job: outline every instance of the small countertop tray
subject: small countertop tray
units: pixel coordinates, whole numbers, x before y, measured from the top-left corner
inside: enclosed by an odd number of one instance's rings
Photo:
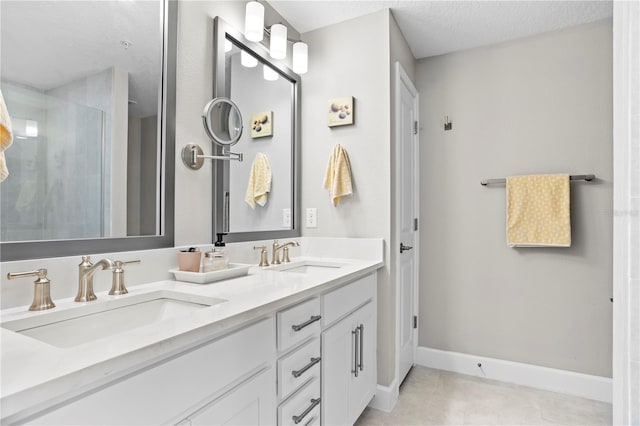
[[[168,271],[173,273],[176,280],[200,284],[206,284],[222,280],[236,277],[246,275],[251,265],[247,264],[240,264],[230,263],[228,269],[219,270],[208,272],[195,272],[181,271],[178,269],[172,269]]]

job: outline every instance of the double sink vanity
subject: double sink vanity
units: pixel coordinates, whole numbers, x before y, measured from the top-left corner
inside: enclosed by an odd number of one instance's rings
[[[131,286],[127,294],[111,296],[99,291],[97,301],[78,303],[72,299],[56,300],[56,308],[31,313],[25,306],[1,311],[2,367],[1,400],[2,424],[248,424],[282,425],[353,424],[374,395],[376,386],[376,273],[382,265],[382,240],[369,240],[375,247],[373,256],[331,258],[311,255],[293,258],[292,262],[268,267],[251,266],[247,275],[205,285],[166,280]]]

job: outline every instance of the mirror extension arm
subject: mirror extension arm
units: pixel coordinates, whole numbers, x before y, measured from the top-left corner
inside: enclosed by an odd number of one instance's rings
[[[194,170],[199,170],[203,165],[204,159],[223,160],[236,160],[242,162],[243,160],[243,153],[234,153],[229,151],[225,148],[223,148],[223,156],[216,156],[204,155],[201,147],[196,144],[187,144],[182,150],[181,157],[183,162],[187,168]]]

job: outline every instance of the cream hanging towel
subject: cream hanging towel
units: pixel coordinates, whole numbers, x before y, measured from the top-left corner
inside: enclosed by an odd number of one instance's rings
[[[0,92],[0,182],[4,181],[8,177],[9,173],[6,163],[4,152],[13,142],[12,130],[10,117],[1,91]]]
[[[570,180],[569,175],[540,175],[507,177],[506,182],[506,192],[507,244],[511,247],[521,246],[528,247],[571,247],[570,200]]]
[[[257,153],[252,165],[246,192],[245,196],[245,200],[253,210],[257,204],[263,206],[268,202],[268,195],[271,189],[272,175],[270,163],[267,156],[262,153]]]
[[[323,184],[324,188],[328,189],[334,206],[338,205],[341,197],[353,194],[351,175],[351,169],[349,159],[347,152],[341,145],[337,144],[334,148],[328,163]]]

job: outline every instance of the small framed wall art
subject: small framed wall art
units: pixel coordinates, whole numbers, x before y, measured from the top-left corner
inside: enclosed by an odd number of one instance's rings
[[[343,97],[331,99],[328,106],[328,126],[333,127],[354,124],[354,98],[352,95],[347,97]]]
[[[272,111],[268,111],[264,112],[260,112],[252,114],[251,123],[251,138],[257,138],[269,136],[272,136],[273,132],[272,119],[273,121],[273,115]]]

